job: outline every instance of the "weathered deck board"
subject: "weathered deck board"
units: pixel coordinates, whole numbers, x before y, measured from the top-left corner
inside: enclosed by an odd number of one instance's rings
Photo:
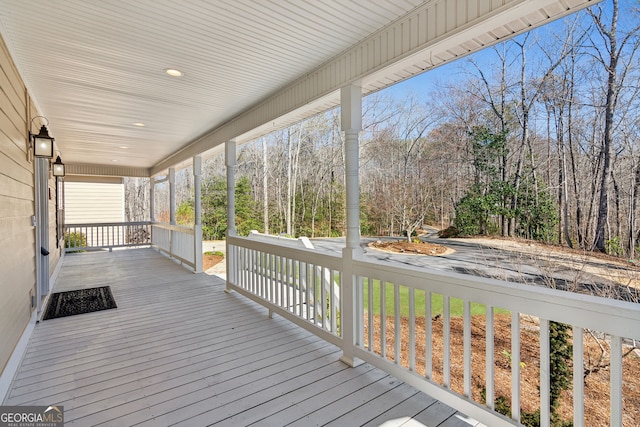
[[[474,421],[463,421],[454,410],[367,364],[352,369],[338,361],[340,349],[281,318],[269,318],[264,308],[241,296],[224,292],[224,281],[214,276],[191,273],[151,249],[78,254],[65,257],[55,291],[110,285],[117,304],[117,309],[45,321],[36,326],[20,368],[4,404],[64,405],[66,425],[140,425],[144,426],[257,425],[275,426],[294,425],[418,425],[437,426],[474,425]]]

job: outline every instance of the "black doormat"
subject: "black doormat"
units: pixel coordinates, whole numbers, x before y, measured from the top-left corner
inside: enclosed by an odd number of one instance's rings
[[[50,298],[43,320],[51,319],[116,308],[117,307],[109,286],[101,287],[77,290],[57,293],[53,293]]]

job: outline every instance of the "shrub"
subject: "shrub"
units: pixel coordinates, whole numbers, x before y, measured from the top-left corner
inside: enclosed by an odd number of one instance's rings
[[[459,237],[460,235],[460,230],[454,226],[451,226],[447,228],[439,231],[438,232],[438,236],[441,238],[446,238]]]
[[[567,390],[571,385],[572,373],[569,363],[572,359],[573,351],[573,347],[570,343],[569,326],[565,324],[557,322],[549,322],[549,329],[550,351],[550,403],[552,415],[556,416],[557,411],[561,394],[563,390]]]
[[[203,253],[205,254],[203,255],[211,255],[224,257],[224,253],[220,251],[207,251]]]
[[[418,231],[414,230],[411,232],[411,236],[412,238],[417,236],[417,232]],[[403,237],[407,237],[407,230],[403,230],[405,231],[402,231],[402,235]]]
[[[624,252],[621,242],[620,236],[615,236],[605,242],[605,250],[607,254],[619,257],[623,256]]]
[[[65,243],[65,248],[73,249],[74,248],[83,248],[87,246],[87,242],[86,235],[80,232],[67,232],[64,237]]]
[[[549,325],[550,367],[550,395],[551,425],[554,427],[573,427],[573,421],[563,420],[558,412],[561,393],[569,388],[571,383],[572,373],[569,364],[572,358],[573,347],[569,342],[569,325],[551,321]],[[521,411],[521,424],[527,427],[540,427],[540,410],[532,412],[527,412]],[[496,411],[506,416],[510,416],[511,412],[510,402],[505,396],[496,396],[494,406]],[[486,402],[486,388],[483,387],[481,391],[481,398]],[[503,352],[511,361],[511,355],[507,350]]]

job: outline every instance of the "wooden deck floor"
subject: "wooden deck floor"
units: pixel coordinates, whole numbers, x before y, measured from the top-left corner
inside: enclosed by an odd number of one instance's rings
[[[119,307],[115,309],[40,322],[31,337],[27,351],[4,405],[64,405],[66,425],[160,426],[177,425],[191,426],[220,425],[306,426],[315,425],[353,426],[465,426],[476,425],[445,405],[367,364],[352,369],[338,361],[339,349],[281,318],[269,319],[266,309],[237,294],[225,294],[223,281],[215,276],[191,273],[150,249],[132,250],[71,255],[66,256],[54,291],[109,285]]]

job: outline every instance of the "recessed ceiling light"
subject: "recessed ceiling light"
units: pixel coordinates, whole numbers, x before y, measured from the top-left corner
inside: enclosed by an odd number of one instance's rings
[[[170,76],[176,77],[180,77],[184,75],[180,70],[174,69],[165,69],[165,73],[169,75]]]
[[[136,122],[132,124],[135,126],[142,127],[146,126],[145,125],[145,124],[141,122]]]
[[[110,161],[114,162],[118,162],[118,160],[116,159],[114,159]]]
[[[120,146],[121,149],[127,149],[130,147],[124,146]]]

